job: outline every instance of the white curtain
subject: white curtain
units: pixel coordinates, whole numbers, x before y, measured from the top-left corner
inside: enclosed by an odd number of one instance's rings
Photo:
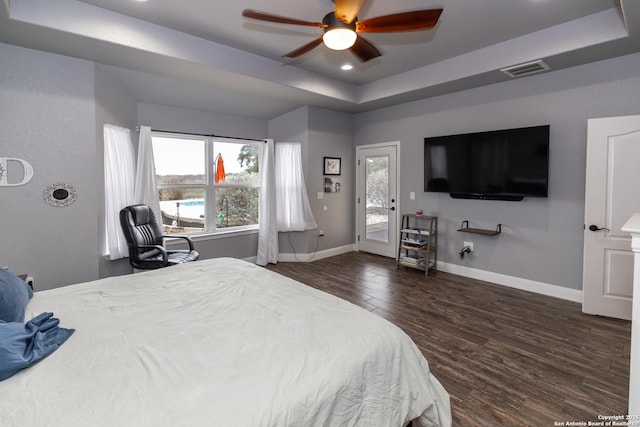
[[[135,174],[134,153],[129,129],[107,124],[103,127],[104,142],[105,214],[106,230],[105,239],[105,253],[111,261],[128,256],[128,250],[126,241],[122,233],[119,218],[119,213],[122,208],[134,203],[134,178]]]
[[[261,179],[259,215],[258,249],[256,263],[263,266],[269,263],[277,264],[278,244],[278,237],[276,217],[276,199],[274,147],[274,140],[268,139],[263,146],[261,164],[260,162]]]
[[[278,231],[302,231],[318,228],[313,216],[307,195],[302,164],[301,143],[277,143],[275,153],[275,171],[277,226]]]
[[[157,188],[154,159],[153,152],[151,130],[150,126],[140,126],[139,143],[138,150],[134,197],[136,203],[148,205],[154,213],[157,221],[161,224],[162,220]]]

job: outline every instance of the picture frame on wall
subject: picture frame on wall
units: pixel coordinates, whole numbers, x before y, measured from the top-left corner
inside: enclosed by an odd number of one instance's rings
[[[341,158],[331,157],[323,157],[323,165],[324,175],[341,175]]]
[[[324,192],[327,193],[335,193],[340,192],[340,178],[327,176],[329,177],[324,177]]]

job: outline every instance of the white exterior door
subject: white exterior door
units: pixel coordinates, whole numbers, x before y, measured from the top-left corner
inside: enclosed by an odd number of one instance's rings
[[[397,159],[398,143],[389,143],[363,146],[356,147],[357,155],[357,234],[356,239],[359,250],[389,257],[396,257],[397,253],[398,224],[397,173]]]
[[[598,315],[631,320],[633,273],[633,254],[631,250],[631,236],[620,229],[634,213],[640,212],[640,133],[640,116],[595,119],[588,120],[585,204],[585,219],[583,269],[583,313]]]

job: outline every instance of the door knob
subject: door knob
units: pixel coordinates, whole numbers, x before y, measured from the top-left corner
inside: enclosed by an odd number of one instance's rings
[[[602,228],[597,226],[593,224],[588,227],[590,231],[596,231],[605,230],[610,231],[610,230],[606,228]]]

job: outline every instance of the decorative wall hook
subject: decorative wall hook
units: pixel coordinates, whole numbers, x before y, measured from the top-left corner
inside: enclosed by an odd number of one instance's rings
[[[64,207],[73,203],[77,198],[77,193],[74,187],[68,184],[62,183],[55,183],[46,187],[43,193],[44,200],[49,204],[56,207]]]

